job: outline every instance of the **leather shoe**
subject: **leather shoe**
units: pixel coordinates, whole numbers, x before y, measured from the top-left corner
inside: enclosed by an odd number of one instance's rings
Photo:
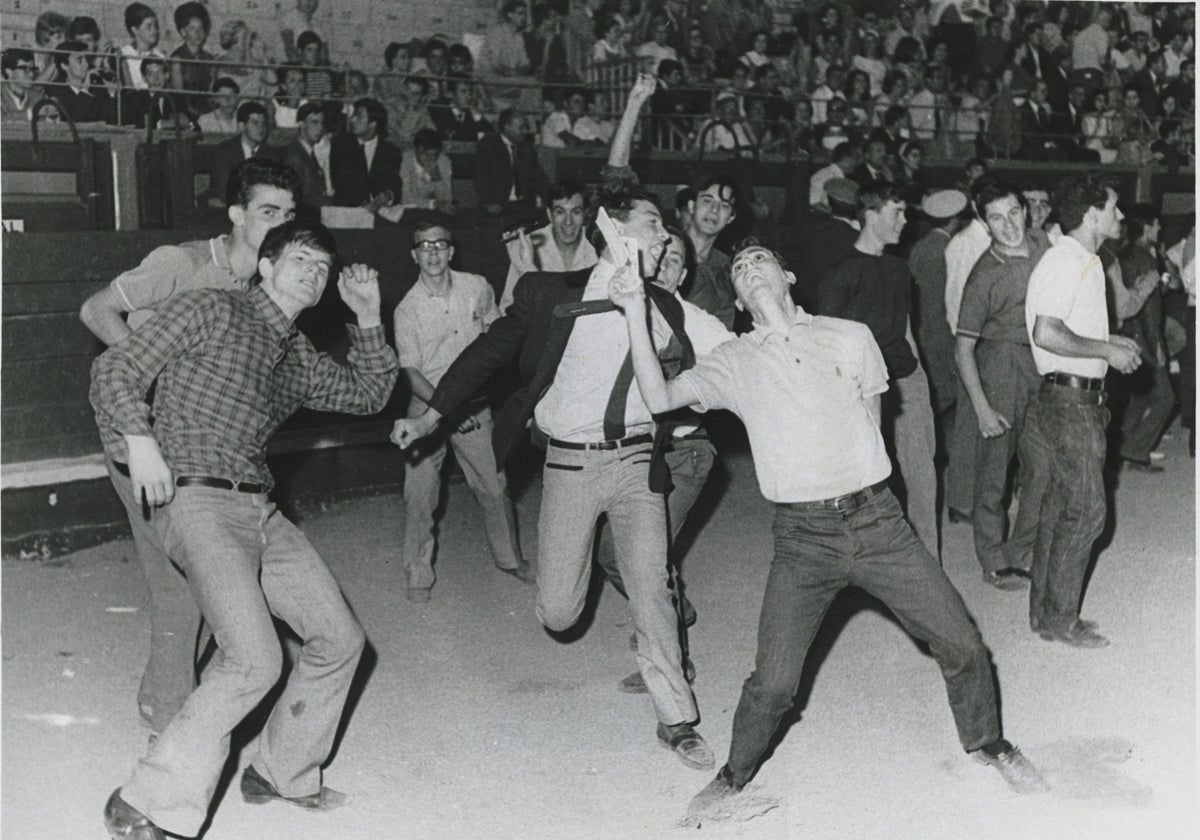
[[[518,566],[513,568],[497,567],[499,571],[511,576],[526,584],[534,584],[536,581],[536,574],[528,562],[524,561]]]
[[[673,751],[685,765],[694,769],[705,770],[711,769],[715,764],[713,753],[701,736],[697,733],[692,725],[684,723],[668,726],[660,722],[657,727],[657,737],[661,745]]]
[[[691,800],[687,809],[687,818],[694,821],[710,818],[720,813],[723,805],[731,798],[740,792],[740,788],[734,785],[731,776],[727,767],[723,767],[715,778]]]
[[[1164,467],[1149,460],[1143,461],[1139,459],[1122,458],[1125,470],[1130,471],[1146,473],[1160,473],[1164,471]]]
[[[1043,792],[1049,790],[1049,785],[1034,765],[1021,753],[1020,749],[1003,740],[1004,749],[993,755],[981,749],[973,753],[976,760],[983,764],[995,767],[1012,790],[1018,793],[1025,794]]]
[[[1110,643],[1108,639],[1083,623],[1077,620],[1065,629],[1059,630],[1043,627],[1037,631],[1040,638],[1047,641],[1059,641],[1072,647],[1085,648],[1100,648],[1108,646]]]
[[[998,589],[1005,591],[1014,591],[1027,588],[1030,584],[1028,573],[1024,570],[1012,567],[983,572],[983,580]]]
[[[250,804],[262,804],[275,800],[289,803],[308,810],[327,811],[338,808],[346,802],[346,795],[338,791],[322,786],[318,793],[300,797],[283,797],[252,765],[248,765],[242,775],[240,786],[243,800]]]
[[[165,840],[164,832],[145,815],[129,804],[120,795],[119,787],[112,793],[105,806],[103,815],[106,828],[113,840]]]

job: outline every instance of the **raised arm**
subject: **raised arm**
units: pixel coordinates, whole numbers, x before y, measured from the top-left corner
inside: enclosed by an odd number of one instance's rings
[[[617,168],[629,166],[632,138],[642,108],[654,93],[657,83],[654,75],[640,74],[628,96],[626,106],[613,136],[608,162],[608,166]]]

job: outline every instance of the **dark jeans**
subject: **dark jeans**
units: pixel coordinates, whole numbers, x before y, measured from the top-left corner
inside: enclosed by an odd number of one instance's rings
[[[741,786],[751,778],[783,715],[792,707],[809,647],[835,595],[848,585],[858,586],[885,603],[912,636],[927,643],[943,674],[960,739],[965,749],[974,750],[1000,737],[995,687],[986,648],[958,593],[936,561],[915,536],[891,491],[885,489],[854,510],[840,511],[778,504],[774,524],[775,554],[768,577],[759,624],[755,670],[744,685],[734,719],[728,766],[735,785]]]
[[[1149,463],[1150,454],[1158,440],[1175,406],[1175,396],[1166,366],[1144,365],[1129,378],[1130,397],[1122,424],[1121,456],[1132,461]]]
[[[1106,500],[1102,474],[1106,450],[1105,429],[1109,419],[1104,392],[1090,392],[1043,382],[1037,397],[1027,412],[1024,432],[1020,442],[1020,459],[1042,475],[1046,485],[1041,497],[1036,541],[1032,561],[1032,581],[1030,597],[1030,623],[1034,629],[1066,630],[1078,617],[1084,579],[1093,544],[1105,524]]]

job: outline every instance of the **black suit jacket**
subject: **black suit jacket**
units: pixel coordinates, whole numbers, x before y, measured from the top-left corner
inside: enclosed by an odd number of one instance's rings
[[[849,223],[824,213],[809,212],[803,216],[793,246],[784,248],[784,253],[790,265],[803,267],[803,272],[797,271],[797,282],[791,286],[790,292],[794,300],[809,312],[815,312],[821,283],[833,267],[852,251],[859,234]]]
[[[516,177],[518,200],[532,203],[536,195],[544,196],[548,189],[549,182],[537,159],[536,150],[531,142],[523,141],[515,144],[512,160],[503,140],[498,132],[488,132],[479,140],[475,160],[475,185],[477,204],[481,206],[497,205],[504,206],[508,201]]]
[[[1159,85],[1163,82],[1160,78],[1157,83],[1148,69],[1144,68],[1132,76],[1128,84],[1137,89],[1139,96],[1139,108],[1152,120],[1157,119],[1159,106]]]
[[[444,140],[454,141],[475,142],[485,133],[491,130],[491,125],[472,111],[468,110],[462,114],[461,119],[453,113],[450,98],[440,97],[429,104],[428,111],[436,129]]]
[[[65,112],[64,122],[68,116],[74,123],[108,121],[115,112],[115,101],[103,87],[97,87],[84,92],[75,92],[68,84],[46,86],[46,94],[58,100]]]
[[[382,137],[379,138],[369,172],[367,167],[365,155],[357,138],[347,133],[342,133],[334,136],[331,142],[330,165],[330,175],[334,191],[331,203],[340,206],[360,207],[387,190],[391,190],[395,201],[400,201],[402,194],[402,186],[399,172],[402,154],[399,148]]]
[[[246,158],[242,143],[242,135],[238,134],[213,146],[210,174],[209,187],[199,198],[201,206],[205,205],[207,199],[216,197],[225,202],[227,182],[234,166]],[[263,143],[259,148],[254,157],[274,160],[278,159],[276,150]]]
[[[1057,145],[1053,136],[1055,127],[1052,112],[1047,104],[1040,115],[1036,113],[1031,101],[1019,107],[1022,143],[1017,156],[1026,159],[1044,159],[1055,156],[1052,151],[1044,145],[1049,142]]]
[[[493,447],[497,465],[503,466],[523,434],[537,404],[552,383],[576,321],[576,317],[557,317],[555,311],[556,306],[580,302],[593,269],[589,267],[575,272],[531,272],[522,276],[514,289],[514,299],[508,310],[462,352],[443,376],[428,403],[443,415],[452,417],[472,400],[494,374],[516,360],[522,387],[509,397],[496,416],[493,435]],[[683,330],[683,310],[674,297],[649,287],[655,305],[678,336]]]
[[[281,161],[292,168],[300,175],[301,185],[301,196],[297,197],[297,203],[304,207],[313,208],[329,204],[330,199],[326,194],[326,186],[324,176],[316,160],[297,138],[284,148],[281,157]]]
[[[162,96],[155,98],[146,90],[135,90],[125,89],[121,93],[120,125],[145,128],[148,118],[157,129],[160,120],[171,117],[175,112],[170,100]],[[118,115],[113,107],[109,122],[117,125]],[[187,116],[187,124],[192,123],[191,119]]]

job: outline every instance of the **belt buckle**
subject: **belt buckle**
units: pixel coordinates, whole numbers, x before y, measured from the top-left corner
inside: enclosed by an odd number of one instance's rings
[[[832,499],[831,506],[835,511],[842,512],[847,512],[851,511],[857,507],[856,500],[857,492]]]

